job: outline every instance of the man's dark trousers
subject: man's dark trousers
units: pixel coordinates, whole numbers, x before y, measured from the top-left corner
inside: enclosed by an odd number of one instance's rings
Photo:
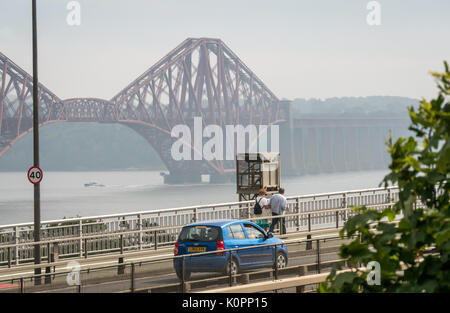
[[[280,234],[286,234],[285,218],[273,218],[272,221],[272,223],[270,227],[269,232],[273,232],[274,230],[274,229],[280,220],[281,220],[281,225]],[[279,214],[272,212],[272,216],[278,216],[281,214]]]

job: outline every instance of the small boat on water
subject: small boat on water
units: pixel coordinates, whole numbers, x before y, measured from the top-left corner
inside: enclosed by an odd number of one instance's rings
[[[102,184],[100,184],[96,182],[88,182],[90,183],[85,183],[84,186],[87,187],[106,187]]]

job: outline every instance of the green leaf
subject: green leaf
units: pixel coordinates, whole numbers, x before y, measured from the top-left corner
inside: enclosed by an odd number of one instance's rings
[[[436,243],[439,247],[440,246],[450,241],[450,229],[447,225],[447,229],[444,229],[444,230],[437,233],[436,236]]]
[[[355,272],[345,272],[337,275],[334,281],[333,286],[334,288],[338,289],[338,290],[343,288],[344,284],[352,284],[354,279],[357,277],[357,273]]]
[[[392,207],[379,212],[363,207],[354,207],[356,215],[348,220],[339,235],[361,235],[362,241],[355,239],[340,247],[340,256],[346,259],[350,265],[355,266],[377,260],[381,265],[382,281],[381,286],[368,286],[364,279],[366,275],[347,272],[336,275],[334,271],[327,279],[327,284],[321,284],[319,292],[450,292],[450,273],[449,269],[450,255],[450,154],[450,77],[448,63],[444,61],[445,73],[433,72],[438,88],[437,98],[429,100],[422,99],[417,110],[413,108],[408,109],[411,122],[409,128],[416,136],[406,138],[400,137],[394,142],[390,133],[386,143],[391,159],[388,173],[380,184],[385,186],[398,185],[400,190],[397,201]],[[430,247],[436,249],[436,253],[424,256],[420,254]],[[398,224],[386,223],[387,218],[392,223],[398,214],[403,214]],[[399,274],[402,265],[407,265],[407,269]],[[421,201],[423,207],[417,206],[417,200]],[[371,229],[371,223],[378,223],[375,227]]]

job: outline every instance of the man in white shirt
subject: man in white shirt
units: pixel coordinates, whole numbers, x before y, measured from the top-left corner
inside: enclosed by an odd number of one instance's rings
[[[276,216],[283,215],[286,209],[287,205],[287,201],[284,195],[285,189],[280,187],[279,192],[278,194],[275,194],[271,197],[270,202],[270,206],[272,210],[272,216]],[[272,223],[270,227],[269,232],[273,232],[273,231],[275,227],[281,219],[281,226],[280,233],[282,234],[286,234],[285,218],[272,218]]]

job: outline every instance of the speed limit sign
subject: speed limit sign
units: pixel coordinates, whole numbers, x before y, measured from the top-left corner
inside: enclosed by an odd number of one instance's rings
[[[29,181],[33,184],[39,184],[41,181],[43,177],[43,173],[41,169],[35,165],[28,170],[28,172],[27,176]]]

